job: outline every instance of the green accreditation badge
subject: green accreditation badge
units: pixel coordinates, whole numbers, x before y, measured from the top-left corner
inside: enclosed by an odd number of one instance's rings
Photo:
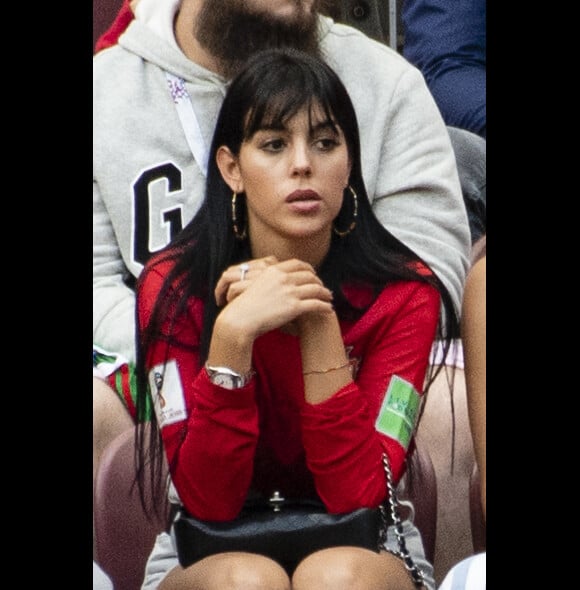
[[[421,403],[421,397],[412,384],[393,374],[375,424],[375,429],[379,432],[396,440],[407,450],[414,430]]]

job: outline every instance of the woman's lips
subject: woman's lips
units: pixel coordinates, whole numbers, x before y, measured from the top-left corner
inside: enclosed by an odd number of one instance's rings
[[[286,201],[289,204],[292,211],[300,213],[310,213],[319,210],[321,199],[317,192],[310,190],[297,190],[287,196]]]

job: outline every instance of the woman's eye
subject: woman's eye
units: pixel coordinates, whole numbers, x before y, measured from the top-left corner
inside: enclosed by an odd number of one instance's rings
[[[338,145],[338,141],[334,138],[320,138],[316,140],[315,145],[320,149],[324,151],[328,151],[332,149]]]
[[[262,143],[262,149],[266,151],[277,152],[281,150],[284,146],[284,141],[281,139],[272,139]]]

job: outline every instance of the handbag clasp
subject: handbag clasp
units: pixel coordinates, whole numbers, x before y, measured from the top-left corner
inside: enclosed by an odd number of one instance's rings
[[[269,504],[273,509],[274,512],[280,512],[281,508],[286,499],[282,496],[278,490],[274,491],[270,499],[269,500]]]

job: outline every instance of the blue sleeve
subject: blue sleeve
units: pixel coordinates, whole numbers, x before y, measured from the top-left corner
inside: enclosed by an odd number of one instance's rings
[[[405,36],[403,54],[408,60],[421,70],[447,125],[464,128],[486,138],[486,0],[405,0],[402,9],[402,18]]]

